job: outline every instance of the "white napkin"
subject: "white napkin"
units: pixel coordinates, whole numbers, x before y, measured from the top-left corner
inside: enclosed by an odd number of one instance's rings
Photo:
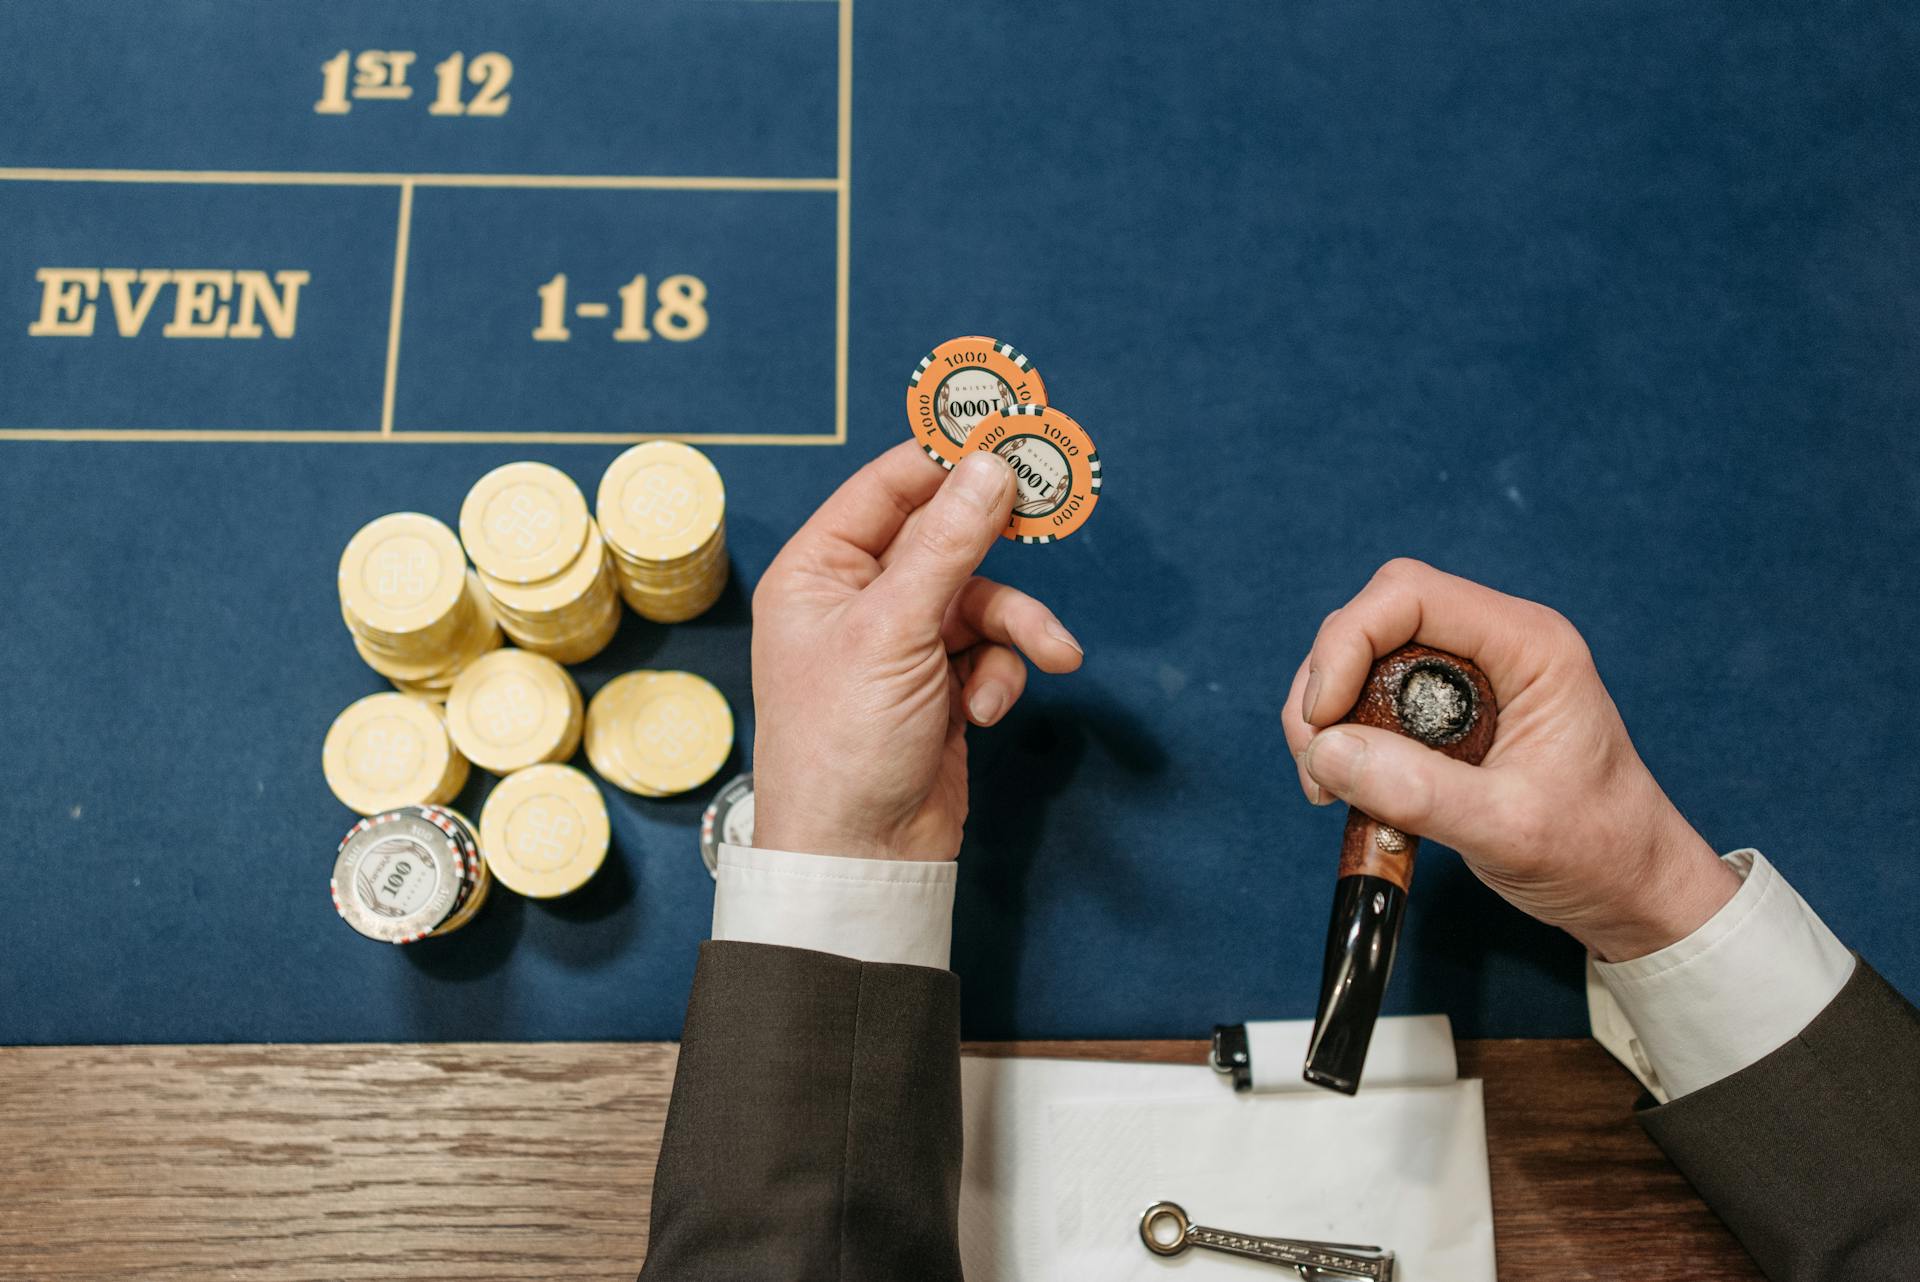
[[[1306,1086],[1294,1093],[1235,1095],[1225,1078],[1204,1067],[969,1057],[963,1061],[965,1152],[960,1212],[961,1253],[969,1282],[1163,1279],[1182,1268],[1181,1282],[1213,1276],[1249,1282],[1249,1262],[1198,1250],[1170,1260],[1149,1255],[1136,1237],[1139,1213],[1155,1200],[1176,1200],[1199,1224],[1255,1234],[1370,1242],[1398,1251],[1401,1282],[1491,1282],[1495,1275],[1483,1116],[1478,1081],[1405,1089],[1376,1085],[1371,1062],[1367,1084],[1353,1100]],[[1449,1036],[1442,1064],[1413,1055],[1400,1069],[1406,1080],[1446,1081],[1455,1072]],[[1433,1044],[1430,1029],[1392,1026],[1428,1022],[1383,1020],[1376,1044]],[[1305,1043],[1305,1024],[1273,1036]]]
[[[1137,1238],[1139,1213],[1157,1199],[1177,1201],[1195,1223],[1236,1232],[1380,1245],[1397,1252],[1396,1282],[1494,1282],[1495,1269],[1480,1082],[1362,1091],[1357,1097],[1292,1095],[1193,1102],[1055,1104],[1050,1110],[1053,1167],[1072,1176],[1055,1181],[1056,1278],[1165,1280],[1178,1268],[1181,1281],[1248,1279],[1246,1261],[1199,1249],[1172,1260],[1150,1255]]]
[[[1387,1017],[1378,1021],[1368,1046],[1362,1090],[1407,1085],[1435,1085],[1454,1081],[1459,1076],[1450,1021],[1445,1015]],[[1325,1091],[1303,1081],[1302,1072],[1313,1021],[1288,1020],[1284,1021],[1249,1021],[1245,1024],[1253,1090],[1257,1092],[1282,1091]]]

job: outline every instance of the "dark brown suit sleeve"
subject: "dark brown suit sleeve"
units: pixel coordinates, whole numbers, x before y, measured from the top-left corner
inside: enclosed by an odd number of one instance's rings
[[[1920,1276],[1920,1013],[1862,960],[1830,1005],[1793,1041],[1739,1072],[1665,1105],[1644,1108],[1638,1115],[1646,1129],[1775,1282]]]
[[[959,984],[951,971],[857,961],[807,950],[731,942],[703,944],[690,1001],[653,1192],[649,1252],[641,1277],[649,1282],[959,1282],[957,1222],[962,1141],[959,1066]]]

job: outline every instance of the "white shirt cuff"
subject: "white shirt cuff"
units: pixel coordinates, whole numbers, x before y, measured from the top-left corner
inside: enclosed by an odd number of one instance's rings
[[[764,850],[721,844],[719,851],[711,938],[795,947],[868,961],[948,968],[957,867],[952,861],[931,862],[866,859]]]
[[[1689,937],[1644,957],[1613,964],[1589,960],[1588,1000],[1593,1034],[1663,1102],[1678,1098],[1746,1068],[1798,1036],[1836,996],[1852,974],[1856,959],[1758,850],[1744,849],[1722,857],[1744,880],[1734,897]]]

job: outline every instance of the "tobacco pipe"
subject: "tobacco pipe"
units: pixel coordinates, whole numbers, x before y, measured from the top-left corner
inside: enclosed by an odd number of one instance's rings
[[[1318,1009],[1302,1075],[1308,1082],[1351,1095],[1356,1092],[1394,958],[1420,838],[1383,823],[1355,807],[1348,810],[1329,926]],[[1465,763],[1479,765],[1492,743],[1497,717],[1492,689],[1483,671],[1467,660],[1426,646],[1408,645],[1375,661],[1357,703],[1342,721],[1400,733]]]

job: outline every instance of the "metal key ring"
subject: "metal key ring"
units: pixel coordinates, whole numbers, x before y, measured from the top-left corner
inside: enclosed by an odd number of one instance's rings
[[[1336,1279],[1354,1279],[1369,1282],[1394,1282],[1396,1253],[1380,1247],[1240,1233],[1192,1224],[1182,1206],[1166,1200],[1150,1205],[1140,1216],[1139,1236],[1149,1252],[1164,1257],[1176,1256],[1195,1247],[1292,1268],[1304,1282],[1332,1282]],[[1163,1241],[1154,1231],[1161,1222],[1171,1222],[1177,1231],[1171,1241]]]
[[[1142,1241],[1149,1251],[1162,1256],[1173,1256],[1183,1253],[1190,1245],[1187,1235],[1190,1223],[1186,1213],[1180,1205],[1165,1200],[1149,1206],[1141,1216],[1139,1230]],[[1171,1242],[1162,1242],[1154,1233],[1155,1223],[1170,1219],[1176,1227],[1176,1233]]]

